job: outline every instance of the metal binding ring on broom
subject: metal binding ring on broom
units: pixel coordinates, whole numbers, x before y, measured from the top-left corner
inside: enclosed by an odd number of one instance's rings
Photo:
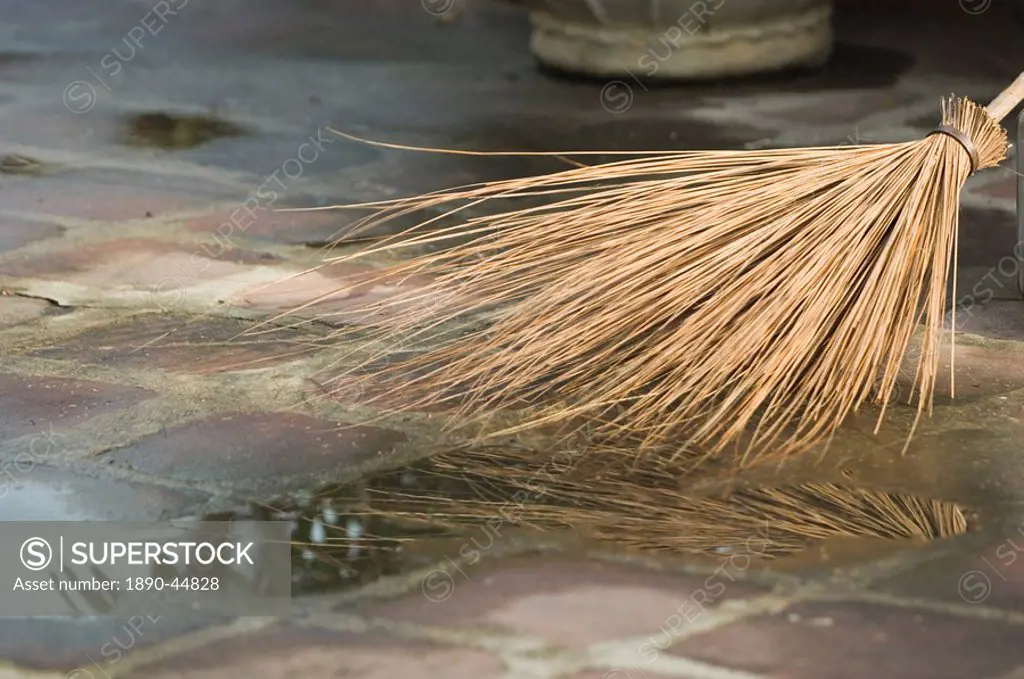
[[[907,437],[932,405],[946,305],[946,280],[953,274],[960,190],[971,173],[997,165],[1007,155],[1007,135],[999,123],[1024,96],[1024,73],[986,108],[953,96],[941,102],[942,119],[935,132],[918,141],[857,146],[739,151],[624,152],[630,159],[572,168],[546,175],[471,185],[414,197],[348,206],[376,210],[356,225],[365,230],[392,219],[441,209],[439,215],[339,260],[410,248],[412,257],[379,272],[389,282],[424,273],[432,282],[401,292],[365,311],[392,310],[399,320],[372,330],[360,347],[370,354],[359,379],[374,382],[373,397],[388,403],[396,390],[407,408],[419,411],[451,405],[456,424],[485,424],[482,436],[505,436],[537,425],[575,431],[582,422],[593,436],[634,439],[637,450],[684,445],[711,455],[739,449],[743,460],[802,451],[832,435],[852,411],[871,400],[881,403],[880,425],[906,358],[910,360],[917,411]],[[475,155],[542,155],[575,159],[607,152],[486,153],[434,150]],[[373,367],[398,344],[415,352]],[[503,209],[505,199],[527,200],[526,206]]]

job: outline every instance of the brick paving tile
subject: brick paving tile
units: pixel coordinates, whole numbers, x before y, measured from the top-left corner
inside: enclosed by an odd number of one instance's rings
[[[88,477],[73,471],[40,466],[49,455],[59,453],[63,438],[59,434],[0,465],[0,521],[152,521],[184,515],[209,498],[198,492],[188,492],[135,482]]]
[[[1024,516],[1018,520],[986,529],[984,538],[954,554],[927,562],[912,571],[881,580],[873,585],[872,589],[907,597],[924,598],[956,604],[982,605],[1024,613]]]
[[[442,676],[457,679],[497,679],[506,675],[501,659],[486,653],[467,649],[442,647],[422,642],[391,639],[376,635],[362,636],[312,628],[285,627],[245,637],[229,639],[152,664],[144,665],[125,675],[126,679],[137,677],[149,679],[220,679],[224,677],[251,677],[255,679],[292,679],[296,677],[343,677],[347,679],[435,679]]]
[[[0,296],[0,327],[12,326],[40,317],[51,307],[50,303],[44,300],[13,296]]]
[[[1024,646],[1020,645],[1021,628],[995,621],[960,618],[924,611],[849,602],[845,603],[811,603],[795,605],[778,614],[760,616],[692,637],[671,648],[669,652],[696,660],[773,677],[792,679],[859,679],[872,676],[906,679],[962,679],[966,677],[991,677],[1024,663]]]
[[[58,431],[81,423],[95,416],[123,409],[153,396],[153,392],[144,389],[76,379],[0,374],[0,441],[33,434],[44,437],[52,431]]]
[[[0,619],[0,656],[4,661],[35,669],[59,670],[76,679],[104,676],[103,671],[109,671],[125,657],[140,652],[153,645],[209,626],[214,622],[198,618],[172,618],[153,613],[128,619],[100,618],[86,620],[72,619]],[[76,669],[82,670],[75,675],[69,672]]]
[[[92,330],[63,341],[59,345],[34,350],[29,355],[126,368],[156,369],[182,373],[214,373],[227,371],[264,368],[305,357],[317,349],[308,342],[317,339],[315,335],[286,328],[270,329],[264,335],[240,336],[254,328],[254,323],[215,317],[195,319],[182,316],[148,314],[136,317],[125,323]]]
[[[227,238],[243,235],[248,238],[267,240],[278,243],[291,244],[327,243],[354,220],[352,212],[335,210],[303,212],[287,212],[257,203],[251,203],[248,209],[241,205],[216,210],[206,214],[185,220],[183,224],[187,229],[203,234],[219,234]],[[297,204],[293,207],[316,207],[314,202]]]
[[[309,305],[294,314],[303,317],[313,317],[332,325],[341,325],[367,323],[386,324],[391,320],[401,320],[410,309],[408,305],[393,304],[385,308],[369,310],[370,306],[387,301],[391,296],[423,285],[427,279],[422,276],[408,277],[402,280],[383,278],[366,264],[355,262],[340,262],[294,277],[284,278],[270,284],[262,284],[251,290],[238,293],[235,302],[252,310],[270,313],[287,312],[299,306]],[[418,303],[429,304],[443,304],[446,300],[439,295]]]
[[[17,249],[33,242],[59,236],[65,231],[62,227],[46,222],[24,220],[13,217],[5,216],[0,218],[0,253]]]
[[[325,265],[314,270],[282,277],[270,283],[262,283],[250,289],[239,292],[231,301],[236,305],[271,314],[295,311],[294,316],[305,318],[324,316],[323,321],[329,323],[343,324],[348,320],[343,313],[359,303],[354,300],[367,286],[358,287],[364,276],[373,276],[374,270],[370,264],[356,262],[340,262]],[[335,312],[340,313],[336,319],[330,315]]]
[[[739,569],[726,566],[708,577],[653,573],[632,568],[576,559],[514,559],[483,570],[452,571],[452,576],[435,570],[425,577],[418,592],[397,600],[365,605],[363,612],[367,615],[434,626],[508,631],[542,638],[554,643],[577,647],[627,636],[649,635],[653,645],[666,638],[665,634],[693,623],[708,610],[724,601],[761,591],[753,585],[732,581]],[[468,558],[484,553],[500,538],[482,528],[458,550]]]
[[[225,248],[217,244],[194,244],[156,241],[139,238],[129,238],[84,246],[59,252],[12,259],[0,263],[0,275],[58,280],[78,284],[105,286],[127,285],[145,289],[188,288],[206,280],[224,277],[246,271],[250,265],[272,264],[279,259],[267,253]],[[174,281],[175,287],[166,281]]]
[[[406,437],[399,432],[375,427],[347,426],[292,413],[217,414],[206,419],[177,426],[106,454],[105,459],[141,472],[162,475],[185,481],[208,480],[227,483],[248,480],[269,480],[303,474],[325,474],[390,451]]]
[[[38,178],[27,178],[6,182],[0,188],[0,209],[106,221],[136,220],[178,212],[198,209],[211,202],[229,199],[238,193],[226,187],[219,190],[209,181],[185,180],[175,176],[144,175],[134,172],[103,172],[94,170],[87,174],[74,172]]]

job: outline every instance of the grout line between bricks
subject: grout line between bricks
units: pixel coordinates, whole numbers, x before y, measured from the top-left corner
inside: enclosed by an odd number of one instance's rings
[[[1018,625],[1024,625],[1024,612],[1006,610],[983,605],[959,604],[919,598],[903,597],[884,593],[861,590],[852,590],[842,593],[833,594],[822,590],[806,597],[805,601],[858,602],[878,604],[898,608],[924,610],[964,618],[997,620]]]

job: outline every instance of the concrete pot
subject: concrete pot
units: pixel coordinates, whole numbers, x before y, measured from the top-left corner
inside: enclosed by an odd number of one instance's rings
[[[631,77],[672,80],[701,80],[774,71],[789,67],[818,65],[827,59],[832,47],[831,0],[514,0],[531,11],[533,26],[531,50],[542,63],[567,71],[599,77]]]

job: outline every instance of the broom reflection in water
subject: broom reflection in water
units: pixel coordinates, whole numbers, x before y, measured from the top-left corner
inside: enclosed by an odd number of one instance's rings
[[[604,449],[573,456],[577,463],[551,474],[553,455],[517,446],[470,447],[435,455],[411,467],[374,477],[365,487],[332,489],[321,495],[335,516],[326,529],[317,511],[305,514],[307,526],[318,526],[321,536],[297,546],[325,573],[342,571],[354,583],[446,558],[472,567],[515,527],[526,538],[532,534],[569,535],[612,548],[670,556],[701,555],[715,557],[744,554],[744,560],[770,560],[795,555],[822,541],[840,538],[869,538],[918,541],[963,534],[968,529],[964,512],[954,503],[907,494],[882,492],[826,483],[738,490],[727,496],[702,496],[688,492],[677,459],[649,455],[637,461],[631,450]],[[361,525],[359,531],[350,530],[353,520]]]

